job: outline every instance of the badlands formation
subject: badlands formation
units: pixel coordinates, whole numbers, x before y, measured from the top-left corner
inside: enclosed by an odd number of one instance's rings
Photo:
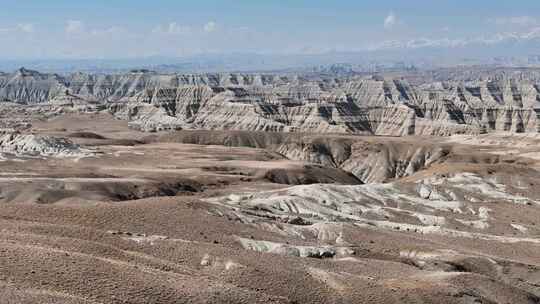
[[[540,303],[540,145],[539,124],[540,78],[535,70],[445,70],[408,74],[342,76],[326,74],[243,74],[163,75],[141,70],[119,75],[55,75],[22,69],[0,76],[0,303],[444,303],[467,304]]]
[[[447,72],[449,79],[439,80],[440,76],[415,75],[411,77],[391,75],[360,76],[248,74],[208,74],[196,75],[174,74],[158,74],[145,70],[115,75],[96,75],[79,73],[66,76],[46,74],[22,68],[14,73],[0,75],[0,101],[29,104],[49,104],[55,106],[69,106],[80,110],[100,106],[108,108],[116,117],[130,121],[130,126],[143,131],[190,129],[333,133],[400,136],[411,135],[481,134],[496,131],[535,132],[539,130],[537,117],[540,113],[540,88],[536,71],[516,71],[509,73],[494,71],[491,77],[468,78]]]

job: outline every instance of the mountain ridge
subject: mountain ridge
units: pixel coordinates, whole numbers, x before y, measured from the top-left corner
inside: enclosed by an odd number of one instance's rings
[[[0,100],[33,105],[56,104],[68,94],[73,99],[101,104],[117,117],[129,120],[131,127],[145,131],[192,129],[338,133],[400,136],[409,135],[432,135],[477,134],[494,131],[525,132],[538,132],[540,121],[540,74],[533,71],[502,72],[488,77],[464,78],[465,73],[449,73],[447,81],[432,81],[435,73],[413,81],[411,77],[391,75],[349,76],[318,74],[286,74],[242,73],[166,74],[143,70],[117,74],[96,74],[76,73],[65,76],[43,73],[22,68],[12,73],[0,74]]]

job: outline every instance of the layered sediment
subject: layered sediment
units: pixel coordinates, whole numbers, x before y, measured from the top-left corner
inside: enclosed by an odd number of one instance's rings
[[[69,105],[81,110],[88,103],[103,105],[120,118],[129,120],[131,127],[145,131],[189,129],[338,133],[397,136],[412,135],[430,135],[477,134],[496,131],[517,132],[538,132],[540,105],[540,85],[535,78],[505,76],[465,81],[461,79],[413,84],[403,78],[371,76],[342,78],[329,76],[316,78],[298,76],[270,74],[161,74],[140,71],[114,75],[95,75],[79,73],[64,76],[22,69],[12,73],[0,73],[0,99],[9,102],[28,104],[50,104],[57,107]]]

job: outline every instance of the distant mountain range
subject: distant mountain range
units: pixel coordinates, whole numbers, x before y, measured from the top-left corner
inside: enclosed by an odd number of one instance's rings
[[[150,57],[126,59],[70,59],[0,60],[0,71],[13,71],[22,66],[44,72],[64,74],[76,72],[99,73],[121,73],[136,69],[145,69],[165,73],[171,72],[186,73],[231,72],[310,72],[345,71],[363,73],[370,73],[391,70],[405,70],[418,69],[425,70],[443,67],[486,65],[506,67],[540,67],[540,51],[522,43],[508,44],[504,52],[500,50],[500,43],[493,51],[476,45],[452,47],[433,45],[429,46],[417,47],[402,45],[370,51],[346,52],[331,52],[316,54],[256,54],[252,53],[240,54],[210,54],[179,58],[167,57]]]

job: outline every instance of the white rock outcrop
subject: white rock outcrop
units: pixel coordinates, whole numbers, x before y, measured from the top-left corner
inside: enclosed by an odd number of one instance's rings
[[[81,157],[93,155],[92,151],[83,149],[78,145],[65,138],[52,137],[48,136],[40,136],[32,134],[25,134],[12,133],[0,135],[0,153],[6,153],[18,156],[41,156],[64,157]]]
[[[540,80],[534,77],[505,75],[488,79],[482,78],[464,80],[458,76],[447,80],[414,84],[400,78],[366,77],[308,77],[272,74],[161,74],[145,71],[111,75],[97,75],[78,73],[65,76],[41,73],[25,69],[21,69],[13,73],[0,73],[0,100],[29,104],[45,103],[74,105],[81,101],[96,101],[109,107],[112,112],[133,121],[132,126],[139,129],[151,131],[163,129],[189,128],[193,129],[344,133],[386,135],[391,136],[473,134],[495,131],[522,132],[537,132],[539,128],[540,100]],[[124,115],[125,107],[131,109],[135,108],[150,105],[160,111],[144,110],[144,115]]]

